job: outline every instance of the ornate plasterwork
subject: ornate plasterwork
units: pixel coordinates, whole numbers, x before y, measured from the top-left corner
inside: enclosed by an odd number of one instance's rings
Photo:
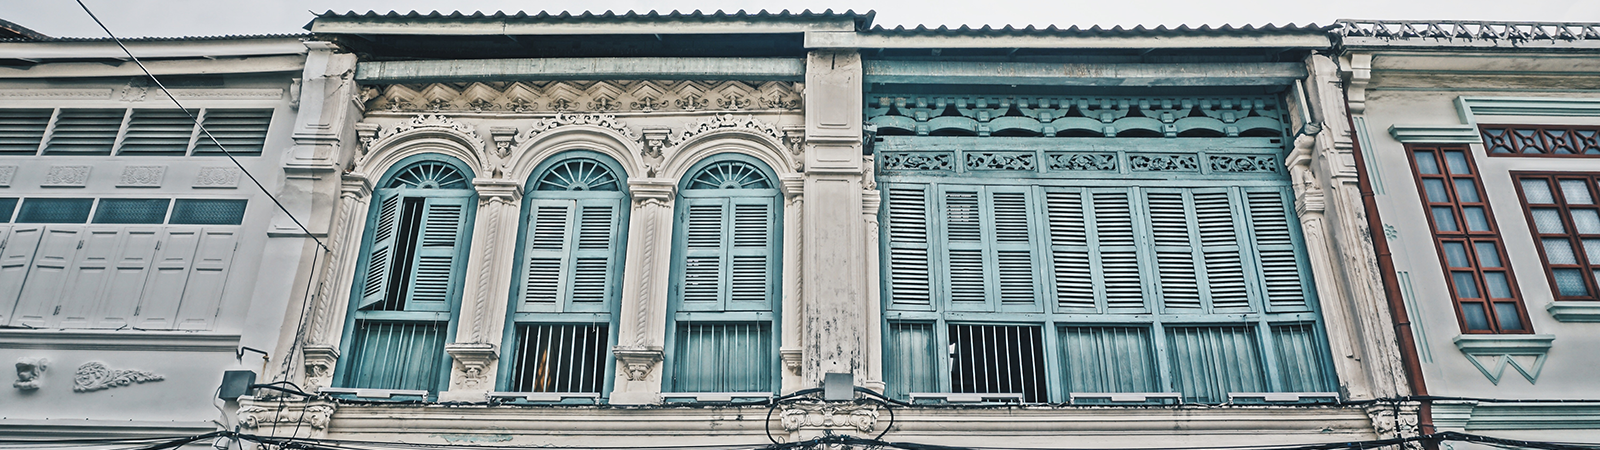
[[[368,110],[402,112],[421,111],[504,112],[527,113],[550,112],[595,112],[724,111],[795,110],[801,107],[799,83],[787,82],[700,81],[646,81],[570,81],[404,84],[375,87],[362,97]]]
[[[557,113],[555,116],[534,121],[530,127],[517,135],[515,141],[519,144],[527,142],[540,134],[562,126],[583,125],[589,125],[608,129],[614,131],[631,140],[638,139],[629,127],[623,122],[610,114],[571,114]]]
[[[657,363],[662,360],[662,350],[658,347],[617,347],[613,351],[617,359],[623,366],[626,375],[630,381],[642,381],[646,380]]]
[[[329,424],[336,408],[336,404],[322,401],[283,403],[276,403],[269,405],[256,404],[252,401],[247,401],[236,413],[239,427],[247,429],[255,429],[268,426],[304,425],[317,430],[325,429]]]
[[[748,131],[770,137],[779,142],[784,142],[784,136],[775,125],[758,120],[751,116],[738,117],[732,114],[719,114],[688,126],[683,132],[668,136],[668,147],[677,147],[699,136],[722,130],[735,129]]]
[[[162,381],[164,376],[147,371],[119,369],[114,370],[99,362],[88,362],[78,367],[74,379],[74,391],[80,393],[127,386],[138,383]]]
[[[15,165],[6,165],[4,166],[0,166],[0,187],[9,187],[19,167]]]
[[[470,390],[485,389],[489,383],[487,379],[489,365],[498,358],[499,353],[495,345],[486,343],[459,343],[457,344],[447,344],[445,350],[459,365],[462,376],[455,387]]]
[[[438,114],[419,114],[411,119],[396,124],[387,128],[378,128],[376,138],[378,140],[384,140],[399,134],[421,128],[442,128],[452,130],[472,137],[481,141],[472,127],[454,120],[447,116]]]
[[[202,167],[199,171],[192,185],[195,188],[237,188],[240,177],[240,172],[235,167]]]
[[[49,168],[47,172],[42,186],[59,187],[82,187],[86,185],[91,170],[91,166],[85,165],[56,165]]]
[[[835,402],[808,401],[785,404],[780,415],[781,423],[785,430],[793,432],[805,427],[834,428],[851,428],[863,433],[869,433],[874,430],[879,414],[877,405]]]
[[[154,166],[125,166],[117,185],[119,187],[160,187],[167,166],[156,165]]]
[[[24,357],[18,359],[15,364],[17,375],[17,379],[13,384],[14,387],[23,391],[30,391],[37,390],[40,386],[41,381],[40,378],[48,367],[48,359],[41,357]]]
[[[1496,386],[1502,379],[1507,366],[1511,367],[1531,384],[1536,382],[1554,339],[1554,335],[1461,335],[1454,339],[1455,344],[1471,363],[1483,373]]]

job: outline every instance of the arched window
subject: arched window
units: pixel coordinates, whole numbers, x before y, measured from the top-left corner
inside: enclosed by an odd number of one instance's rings
[[[438,155],[415,155],[400,162],[383,177],[374,192],[367,225],[344,340],[346,356],[339,361],[337,384],[344,388],[435,391],[447,382],[448,357],[442,347],[453,338],[470,237],[475,191],[470,184],[470,173],[458,160]]]
[[[776,389],[778,368],[776,319],[780,290],[780,198],[772,172],[759,161],[739,154],[712,158],[698,163],[681,183],[676,206],[668,346],[666,389],[672,392],[771,392]]]
[[[609,391],[612,345],[619,302],[628,210],[624,173],[613,159],[590,151],[572,151],[552,158],[537,168],[527,184],[519,236],[516,279],[513,287],[499,383],[501,391],[562,393],[599,395]]]

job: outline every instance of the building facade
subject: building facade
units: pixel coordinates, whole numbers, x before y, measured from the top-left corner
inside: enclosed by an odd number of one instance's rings
[[[50,38],[4,23],[11,34],[0,42],[0,211],[0,281],[0,359],[16,366],[15,378],[0,396],[0,436],[54,439],[202,434],[229,420],[214,404],[221,375],[226,369],[270,373],[266,350],[273,348],[287,306],[306,288],[294,262],[313,254],[314,245],[245,174],[246,169],[303,218],[313,218],[307,190],[292,189],[301,167],[294,156],[296,119],[307,49],[299,36],[130,39],[126,44],[189,111],[179,108],[109,39]]]
[[[1392,292],[1406,304],[1402,324],[1414,338],[1400,345],[1419,366],[1426,393],[1436,397],[1420,417],[1425,427],[1524,439],[1596,440],[1595,403],[1597,392],[1588,381],[1593,362],[1596,287],[1591,269],[1588,198],[1595,188],[1597,104],[1595,70],[1598,32],[1594,24],[1403,22],[1345,21],[1340,28],[1340,71],[1349,85],[1347,103],[1384,233],[1374,236],[1393,255],[1384,272]]]
[[[300,273],[315,273],[311,297],[287,308],[271,358],[290,363],[261,377],[289,381],[317,397],[261,392],[236,404],[239,429],[260,436],[498,445],[760,445],[835,433],[946,445],[1053,446],[1069,435],[1098,446],[1279,444],[1359,441],[1415,434],[1409,388],[1371,242],[1329,32],[1317,27],[1133,29],[883,29],[856,13],[493,15],[329,14],[314,20],[299,119],[308,175],[300,180],[329,250],[300,256]],[[820,386],[833,374],[894,401],[828,401],[784,395]]]

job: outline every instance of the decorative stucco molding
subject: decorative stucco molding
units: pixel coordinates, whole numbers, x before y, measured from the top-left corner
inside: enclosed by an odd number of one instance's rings
[[[685,143],[691,141],[700,136],[719,131],[728,130],[739,130],[751,132],[772,138],[776,142],[781,143],[785,142],[785,136],[775,125],[756,119],[752,116],[738,117],[732,114],[719,114],[689,126],[682,132],[668,137],[668,147],[675,148],[681,147]]]
[[[9,187],[18,169],[18,166],[12,165],[6,165],[4,166],[0,166],[0,187]]]
[[[1600,117],[1600,99],[1521,97],[1479,97],[1461,96],[1454,99],[1461,125],[1392,125],[1389,129],[1390,134],[1398,141],[1405,143],[1459,143],[1470,144],[1483,142],[1477,127],[1477,116],[1586,117]]]
[[[794,375],[801,375],[803,350],[795,348],[782,348],[780,351],[780,357],[783,362],[784,368]]]
[[[305,375],[305,391],[310,392],[316,392],[320,389],[331,385],[331,377],[339,355],[337,347],[326,345],[306,345],[302,350]]]
[[[1546,309],[1553,317],[1559,321],[1566,322],[1600,322],[1600,304],[1596,304],[1591,302],[1559,302],[1551,302]]]
[[[837,402],[808,401],[792,403],[784,406],[780,414],[781,423],[785,430],[793,432],[803,428],[850,428],[863,433],[869,433],[874,430],[879,415],[878,405]]]
[[[519,144],[527,142],[540,134],[562,126],[583,125],[590,125],[613,130],[632,141],[638,138],[625,123],[610,114],[571,114],[557,113],[554,117],[534,121],[528,129],[517,135],[515,141]]]
[[[240,178],[240,173],[237,168],[217,166],[219,167],[202,167],[199,171],[192,185],[193,188],[217,188],[228,189],[237,188]]]
[[[110,99],[113,93],[113,89],[0,89],[0,99],[47,99],[52,100],[75,99]]]
[[[273,401],[269,403],[258,402],[254,399],[241,399],[241,406],[236,414],[239,427],[246,429],[255,429],[267,427],[304,426],[317,430],[322,430],[327,428],[336,409],[336,403],[324,401],[294,402],[285,402]]]
[[[37,390],[40,386],[41,382],[40,378],[48,367],[48,359],[41,357],[24,357],[18,359],[15,364],[17,375],[17,379],[13,384],[14,387],[23,391],[32,391]]]
[[[614,354],[625,369],[625,374],[630,381],[641,381],[646,380],[654,368],[662,359],[662,349],[658,347],[619,347],[613,349]]]
[[[547,81],[543,82],[398,84],[373,89],[365,103],[368,111],[491,112],[533,113],[538,112],[615,112],[796,110],[800,108],[800,84],[791,82],[695,81],[609,81]]]
[[[114,370],[99,362],[88,362],[78,367],[74,379],[74,392],[88,392],[126,386],[139,383],[162,381],[164,376],[147,371],[120,369]]]
[[[1373,425],[1373,429],[1380,439],[1389,439],[1420,436],[1418,404],[1411,402],[1394,404],[1382,404],[1376,403],[1368,405],[1365,410]],[[1407,442],[1403,448],[1416,450],[1422,448],[1421,442]]]
[[[1469,126],[1443,125],[1398,125],[1391,125],[1388,131],[1395,140],[1404,143],[1451,143],[1466,144],[1478,143],[1482,142],[1475,127]]]
[[[125,166],[117,185],[119,187],[160,187],[167,167],[163,165],[154,165],[152,166]]]
[[[181,99],[217,99],[240,100],[275,100],[283,98],[285,89],[168,89],[174,97]]]
[[[1461,335],[1454,339],[1456,346],[1491,382],[1497,385],[1502,378],[1505,369],[1508,365],[1513,368],[1531,383],[1535,383],[1554,339],[1554,335]]]
[[[56,165],[49,168],[46,174],[45,179],[41,186],[50,187],[82,187],[86,185],[91,170],[91,166],[85,165]]]
[[[475,390],[486,389],[488,385],[488,373],[489,365],[499,357],[499,351],[495,345],[487,343],[454,343],[445,345],[445,350],[459,365],[462,375],[458,387],[462,389]]]

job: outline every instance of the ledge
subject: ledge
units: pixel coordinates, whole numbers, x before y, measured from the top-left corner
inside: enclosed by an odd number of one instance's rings
[[[1433,406],[1434,424],[1443,430],[1538,430],[1561,429],[1589,429],[1600,428],[1600,403],[1483,403],[1471,401],[1440,401]]]
[[[0,331],[0,348],[31,349],[149,351],[217,352],[233,353],[237,350],[241,336],[233,334],[157,331],[63,330],[22,330],[6,329]]]
[[[1459,350],[1469,355],[1485,355],[1516,354],[1521,355],[1546,353],[1551,346],[1555,336],[1551,335],[1462,335],[1456,337],[1454,341]]]
[[[1600,302],[1560,301],[1550,303],[1546,309],[1556,320],[1564,322],[1600,322]]]
[[[28,439],[58,439],[65,436],[77,438],[101,438],[192,435],[207,433],[218,429],[217,425],[208,421],[145,421],[123,420],[59,419],[22,419],[0,418],[0,434],[9,438]]]
[[[1390,135],[1396,140],[1403,143],[1460,143],[1465,144],[1480,143],[1481,139],[1476,128],[1471,126],[1459,125],[1425,126],[1401,125],[1392,125],[1389,129]]]

